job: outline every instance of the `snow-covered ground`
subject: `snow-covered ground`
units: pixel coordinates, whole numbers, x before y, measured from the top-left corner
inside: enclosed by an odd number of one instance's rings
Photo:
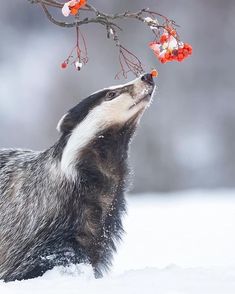
[[[204,294],[235,294],[235,191],[209,191],[180,192],[176,194],[164,195],[154,195],[148,194],[128,197],[128,214],[124,221],[126,234],[115,258],[114,265],[110,274],[99,280],[94,279],[91,268],[83,265],[66,268],[56,268],[48,272],[42,277],[32,280],[8,283],[0,282],[0,294],[11,294],[15,293],[30,294],[60,294],[64,293],[97,294],[119,294],[123,293],[134,294],[142,293],[155,294],[183,294],[187,293]]]

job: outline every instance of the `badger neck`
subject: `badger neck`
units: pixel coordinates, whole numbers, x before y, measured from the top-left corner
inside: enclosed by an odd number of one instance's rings
[[[67,179],[76,181],[81,176],[81,172],[91,170],[91,167],[105,174],[118,174],[121,170],[125,168],[125,162],[127,158],[129,143],[136,127],[131,123],[128,123],[123,126],[118,125],[107,127],[109,128],[97,132],[91,129],[88,133],[81,132],[78,130],[69,134],[63,134],[57,143],[53,147],[53,157],[59,160],[62,173],[66,176]],[[120,172],[124,174],[124,171]]]

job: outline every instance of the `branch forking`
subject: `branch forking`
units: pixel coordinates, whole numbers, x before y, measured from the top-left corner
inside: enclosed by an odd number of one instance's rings
[[[125,12],[117,14],[107,14],[99,10],[85,0],[73,0],[63,3],[56,0],[27,0],[34,4],[40,4],[49,21],[58,26],[66,28],[71,28],[75,27],[76,31],[76,44],[68,57],[61,65],[62,68],[66,68],[69,63],[75,66],[76,70],[80,70],[82,66],[88,62],[88,55],[86,41],[84,35],[81,33],[80,26],[91,23],[99,24],[105,27],[108,39],[113,39],[119,52],[118,54],[119,58],[120,70],[115,77],[119,79],[122,75],[125,79],[130,71],[136,76],[138,76],[144,72],[144,66],[138,57],[120,43],[118,32],[122,31],[122,29],[116,22],[117,20],[128,19],[134,19],[143,23],[150,28],[154,36],[154,41],[150,44],[155,44],[160,46],[160,42],[161,34],[166,33],[169,35],[168,42],[168,48],[170,41],[170,36],[174,36],[177,43],[177,50],[182,48],[179,36],[176,30],[177,25],[174,21],[159,13],[146,8],[136,12],[125,11]],[[48,8],[50,7],[56,9],[62,9],[66,5],[69,14],[73,15],[74,18],[72,22],[61,21],[54,18]],[[81,12],[86,14],[85,18],[81,18]],[[156,56],[160,52],[154,51]],[[163,63],[161,60],[158,55],[159,60]],[[161,49],[162,51],[166,48]],[[151,46],[150,48],[154,50]]]

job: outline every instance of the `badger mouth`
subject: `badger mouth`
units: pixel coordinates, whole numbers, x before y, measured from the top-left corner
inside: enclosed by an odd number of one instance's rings
[[[131,109],[135,107],[141,103],[141,102],[145,101],[146,102],[150,102],[152,95],[153,90],[152,89],[151,93],[149,93],[140,99],[134,102],[134,104],[129,108]]]

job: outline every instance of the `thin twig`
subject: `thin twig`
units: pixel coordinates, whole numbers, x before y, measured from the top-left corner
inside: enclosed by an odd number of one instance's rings
[[[71,28],[75,27],[77,32],[77,41],[79,43],[78,36],[79,31],[78,28],[79,26],[91,23],[98,24],[104,26],[107,34],[107,38],[112,38],[119,51],[119,61],[121,68],[121,72],[117,75],[121,74],[125,77],[128,72],[130,71],[137,75],[143,72],[143,67],[141,62],[138,57],[123,46],[120,42],[117,30],[122,32],[122,28],[115,22],[126,19],[134,19],[144,24],[152,30],[156,40],[159,38],[161,30],[177,26],[175,21],[169,19],[165,16],[159,13],[146,8],[140,10],[135,12],[126,11],[121,13],[113,14],[108,14],[100,11],[95,7],[89,3],[88,3],[83,7],[78,10],[83,12],[78,14],[77,14],[72,22],[67,22],[56,19],[49,10],[49,7],[58,9],[62,9],[65,3],[55,0],[27,0],[33,4],[40,4],[49,21],[58,26],[65,28]],[[84,44],[85,56],[87,55],[86,41],[81,33],[81,40]],[[81,19],[81,14],[86,12],[85,18]],[[80,50],[79,44],[77,43],[76,48]],[[157,17],[161,19],[161,23],[156,19]],[[84,61],[88,60],[86,57]]]

